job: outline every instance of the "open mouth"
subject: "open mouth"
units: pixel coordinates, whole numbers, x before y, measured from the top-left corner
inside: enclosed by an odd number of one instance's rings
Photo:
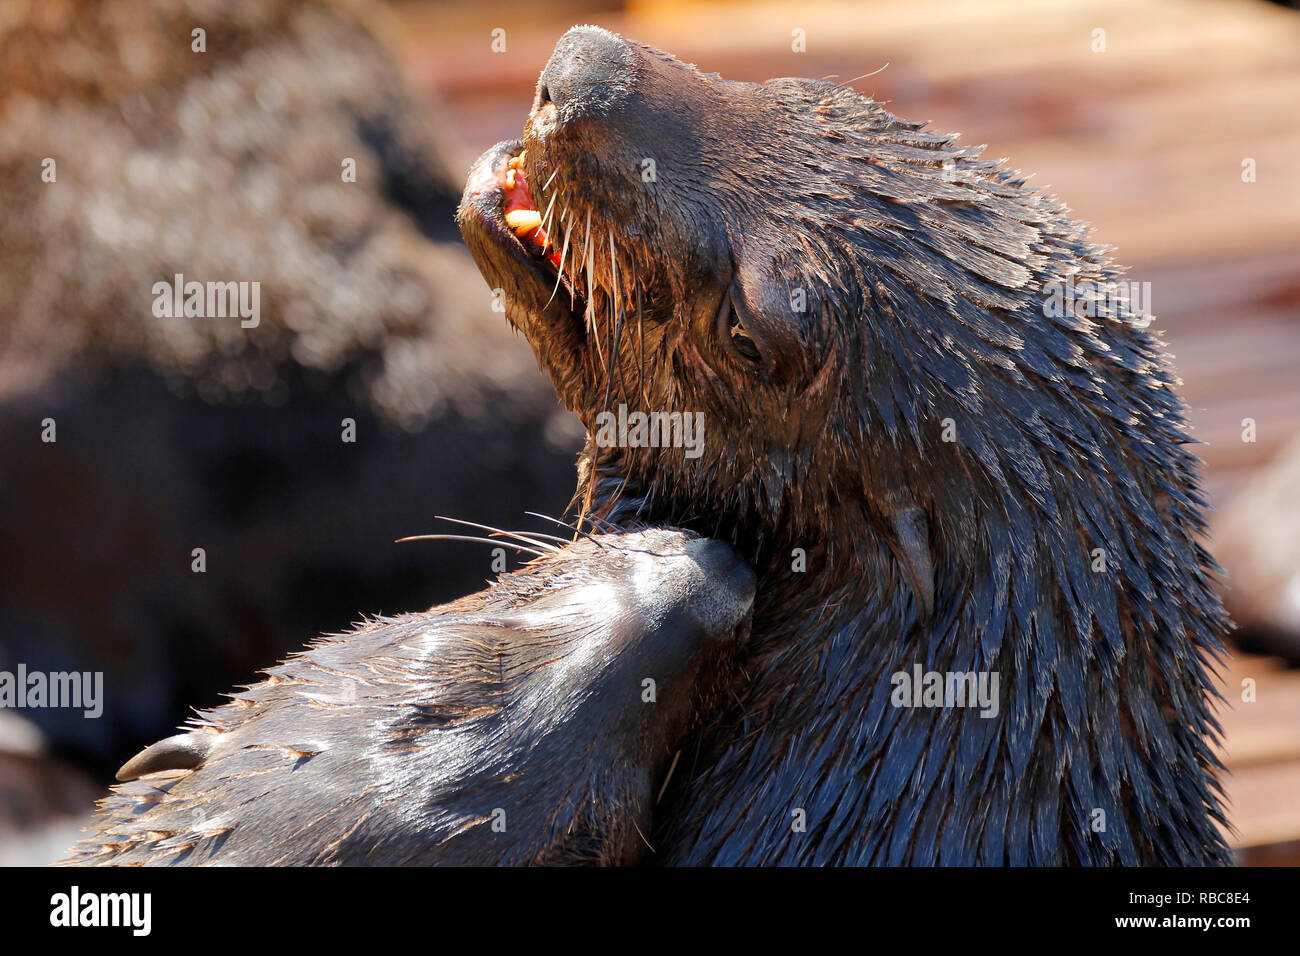
[[[559,273],[561,261],[560,252],[550,241],[541,211],[537,207],[530,188],[524,163],[526,154],[522,150],[516,155],[509,157],[502,174],[503,208],[504,219],[507,226],[525,248],[548,261]]]
[[[487,151],[472,168],[459,215],[465,238],[485,274],[527,309],[531,320],[549,324],[562,317],[568,331],[581,341],[586,339],[587,296],[584,283],[565,268],[567,258],[570,265],[578,253],[559,237],[559,224],[546,218],[550,210],[539,208],[538,193],[527,172],[527,156],[520,141],[503,142]]]

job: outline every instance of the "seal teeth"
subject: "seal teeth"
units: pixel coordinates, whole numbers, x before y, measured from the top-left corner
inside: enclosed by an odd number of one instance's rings
[[[517,209],[506,213],[505,220],[507,224],[515,234],[521,237],[532,231],[541,225],[542,219],[541,214],[535,210]]]

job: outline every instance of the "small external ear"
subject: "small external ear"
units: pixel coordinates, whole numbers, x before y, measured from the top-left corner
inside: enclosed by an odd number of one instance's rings
[[[929,537],[928,519],[924,510],[918,506],[913,505],[899,508],[893,513],[894,540],[891,544],[895,555],[904,569],[915,596],[918,620],[924,622],[932,615],[934,608],[934,572]]]

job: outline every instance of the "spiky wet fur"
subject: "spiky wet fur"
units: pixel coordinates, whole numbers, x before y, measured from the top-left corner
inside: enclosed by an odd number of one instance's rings
[[[760,85],[729,83],[640,44],[627,43],[627,69],[600,103],[536,104],[521,145],[559,244],[598,250],[590,269],[570,252],[564,270],[575,315],[542,305],[550,289],[502,257],[462,209],[462,229],[489,283],[510,289],[509,320],[527,336],[562,399],[593,432],[596,413],[617,407],[706,411],[704,455],[687,460],[678,448],[599,448],[588,438],[575,506],[609,521],[665,522],[731,538],[759,569],[751,654],[736,677],[736,702],[683,757],[655,843],[668,863],[1226,864],[1210,668],[1229,624],[1212,584],[1218,568],[1196,539],[1205,507],[1176,380],[1159,339],[1124,301],[1096,300],[1096,314],[1044,315],[1045,285],[1068,279],[1112,283],[1122,275],[1062,205],[954,138],[899,119],[868,98],[831,83],[786,78]],[[892,707],[890,676],[920,663],[929,671],[998,671],[1003,695],[997,720],[971,710]],[[710,323],[729,284],[740,291],[768,344],[762,369],[745,368],[722,348]],[[920,620],[916,588],[898,546],[895,516],[908,507],[924,510],[934,581],[934,612]],[[794,288],[806,292],[805,313],[782,304]],[[642,156],[657,159],[657,180],[642,181]],[[792,571],[794,548],[807,552],[807,572]]]

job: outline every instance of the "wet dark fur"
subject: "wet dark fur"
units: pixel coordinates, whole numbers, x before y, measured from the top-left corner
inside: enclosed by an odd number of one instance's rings
[[[677,523],[734,540],[760,570],[750,657],[737,677],[738,704],[701,735],[659,821],[659,858],[678,863],[1202,864],[1226,862],[1209,670],[1229,623],[1211,584],[1218,567],[1197,542],[1204,506],[1175,379],[1159,340],[1124,306],[1046,319],[1044,284],[1059,279],[1114,281],[1121,274],[1060,204],[949,136],[897,118],[869,99],[834,83],[797,79],[735,84],[591,27],[567,33],[546,70],[522,142],[494,146],[473,170],[459,216],[464,235],[489,283],[507,291],[509,320],[525,333],[562,398],[593,434],[600,409],[704,410],[707,441],[696,461],[676,449],[598,448],[588,439],[577,502],[610,519]],[[536,201],[560,244],[582,248],[590,216],[595,264],[569,253],[562,290],[552,301],[553,274],[501,227],[492,172],[522,145]],[[921,663],[925,669],[1000,673],[1001,715],[983,720],[974,709],[891,707],[890,675]],[[714,322],[730,287],[733,308],[761,361],[745,362]],[[792,549],[807,551],[808,571],[792,572]],[[1105,549],[1107,571],[1091,571],[1093,549]],[[791,290],[805,290],[807,311],[792,311]],[[643,159],[654,158],[658,178],[643,182]],[[943,420],[952,419],[956,441],[942,441]],[[797,809],[806,812],[806,833],[791,827]]]
[[[720,659],[745,632],[755,577],[726,544],[656,529],[633,535],[605,535],[557,549],[480,593],[421,614],[372,620],[349,634],[327,637],[268,672],[267,679],[231,696],[233,702],[201,714],[188,732],[155,745],[128,762],[85,839],[65,862],[75,864],[260,865],[630,863],[645,855],[655,793]],[[643,679],[656,679],[656,702],[643,701]],[[504,810],[504,831],[493,825]]]

